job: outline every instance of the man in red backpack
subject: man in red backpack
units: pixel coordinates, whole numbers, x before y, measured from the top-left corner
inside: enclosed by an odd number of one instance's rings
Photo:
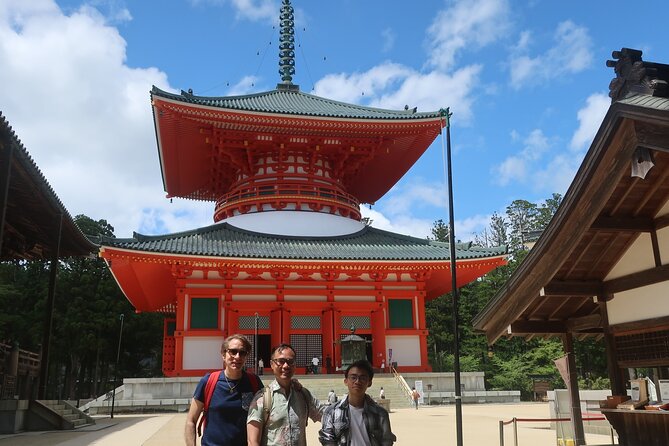
[[[244,371],[243,367],[247,356],[253,347],[244,335],[236,334],[226,338],[222,345],[221,350],[224,366],[223,370],[207,374],[202,378],[196,388],[187,417],[185,429],[185,440],[186,446],[195,446],[196,436],[196,430],[201,434],[201,428],[205,428],[201,442],[201,446],[247,446],[246,422],[250,403],[254,395],[264,385],[256,375]]]

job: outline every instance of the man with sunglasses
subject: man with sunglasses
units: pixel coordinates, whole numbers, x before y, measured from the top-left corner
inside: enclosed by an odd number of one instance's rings
[[[247,440],[246,421],[251,400],[258,389],[264,386],[258,377],[243,370],[246,358],[252,347],[249,341],[242,334],[235,334],[226,338],[221,347],[221,355],[225,366],[214,383],[215,375],[212,379],[213,393],[207,392],[211,374],[206,374],[200,381],[196,388],[187,417],[185,429],[185,440],[186,446],[195,446],[196,438],[196,429],[200,415],[204,412],[204,432],[201,442],[201,446],[227,445],[232,446],[247,446]],[[208,407],[205,412],[205,406],[208,399]]]
[[[322,418],[322,428],[319,432],[319,439],[322,445],[327,446],[392,446],[397,438],[391,431],[388,412],[376,403],[365,391],[371,386],[374,373],[371,364],[365,360],[359,360],[350,365],[346,370],[344,382],[348,389],[348,395],[334,405],[328,407]]]
[[[248,415],[247,424],[248,446],[306,446],[306,427],[309,417],[314,421],[320,421],[323,411],[327,406],[314,398],[308,390],[292,380],[295,370],[295,351],[289,344],[281,344],[273,350],[270,363],[275,379],[266,390],[257,393],[252,402]]]

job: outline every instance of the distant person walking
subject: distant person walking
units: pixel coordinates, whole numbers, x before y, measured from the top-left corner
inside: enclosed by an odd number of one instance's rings
[[[418,410],[418,406],[420,397],[420,393],[414,388],[416,387],[412,387],[412,397],[416,410]]]
[[[313,374],[318,374],[319,372],[319,364],[320,362],[318,357],[314,356],[312,360],[312,370]]]
[[[258,361],[258,375],[263,375],[264,373],[263,369],[264,367],[264,362],[262,358],[261,357]]]
[[[328,402],[330,405],[335,404],[338,400],[338,398],[336,394],[332,388],[328,394]]]
[[[385,399],[385,392],[383,387],[380,387],[379,398],[381,399]]]

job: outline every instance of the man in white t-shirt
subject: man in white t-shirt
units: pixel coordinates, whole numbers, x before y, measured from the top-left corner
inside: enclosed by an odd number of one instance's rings
[[[371,364],[364,359],[353,363],[346,369],[344,382],[348,389],[348,395],[337,403],[328,407],[322,417],[322,428],[319,432],[319,440],[323,446],[335,446],[344,444],[350,446],[392,446],[397,439],[391,430],[388,412],[366,394],[366,390],[371,386],[374,373]]]
[[[319,372],[319,358],[315,356],[312,359],[312,370],[313,374],[318,374]]]

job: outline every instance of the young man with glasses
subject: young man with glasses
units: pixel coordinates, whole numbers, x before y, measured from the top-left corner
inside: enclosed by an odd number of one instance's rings
[[[201,441],[202,446],[226,445],[233,446],[247,446],[247,440],[246,421],[250,403],[257,390],[263,387],[262,383],[256,375],[243,371],[245,361],[252,347],[249,341],[242,334],[235,334],[226,338],[221,347],[221,354],[224,364],[224,368],[216,380],[214,374],[210,385],[213,389],[207,386],[210,380],[211,373],[205,375],[200,381],[196,388],[187,417],[185,429],[185,440],[186,446],[196,446],[196,427],[199,432],[198,419],[203,413],[204,434]]]
[[[397,438],[391,431],[388,412],[374,401],[365,391],[371,386],[374,373],[371,364],[365,360],[359,360],[350,365],[346,370],[344,382],[348,389],[348,395],[337,403],[328,407],[322,418],[322,428],[319,432],[319,439],[322,445],[327,446],[392,446]]]
[[[314,398],[308,390],[292,380],[295,370],[295,351],[289,344],[282,344],[273,350],[270,363],[275,379],[266,390],[257,393],[253,400],[248,414],[247,423],[248,446],[306,446],[306,429],[308,417],[315,421],[320,421],[323,411],[327,406]]]

